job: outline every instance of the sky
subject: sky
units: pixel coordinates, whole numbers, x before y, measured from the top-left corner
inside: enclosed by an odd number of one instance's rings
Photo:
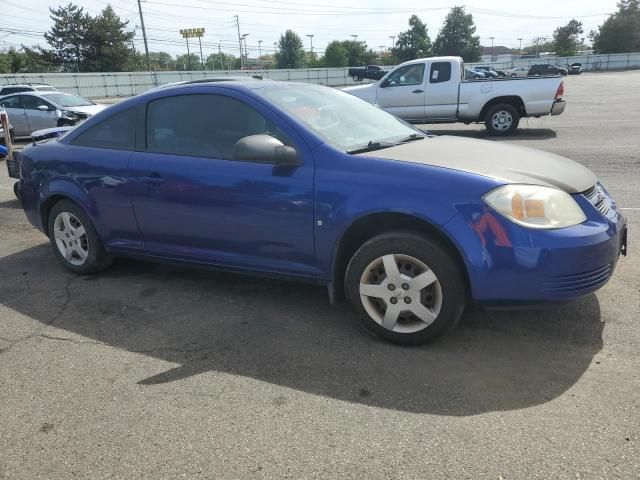
[[[222,51],[238,56],[238,33],[235,15],[239,16],[240,34],[248,34],[246,41],[250,57],[272,53],[281,33],[290,28],[297,32],[304,41],[305,49],[309,50],[312,40],[314,52],[321,53],[330,41],[336,39],[352,39],[355,34],[358,41],[366,41],[368,46],[376,51],[391,48],[393,36],[408,28],[407,20],[414,12],[426,23],[430,37],[434,40],[449,9],[456,5],[464,5],[473,16],[482,45],[491,45],[491,36],[496,46],[519,47],[521,37],[523,46],[533,44],[536,37],[551,37],[555,28],[574,18],[582,22],[586,38],[590,30],[597,28],[616,7],[616,0],[512,0],[508,2],[481,0],[432,0],[397,0],[392,2],[381,0],[145,0],[141,2],[150,51],[165,51],[173,55],[186,53],[185,42],[179,34],[179,29],[201,27],[206,29],[202,42],[205,56],[218,50],[218,43]],[[42,34],[51,27],[48,9],[70,0],[0,0],[0,50],[13,46],[46,44]],[[141,52],[144,47],[137,0],[77,0],[74,2],[94,16],[109,4],[136,31],[135,45]],[[197,51],[197,39],[190,39],[192,52]]]

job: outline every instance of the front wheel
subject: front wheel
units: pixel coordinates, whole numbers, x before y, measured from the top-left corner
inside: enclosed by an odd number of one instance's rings
[[[517,109],[513,105],[507,104],[499,104],[490,108],[485,115],[485,125],[488,131],[491,135],[502,136],[506,136],[512,134],[517,129],[520,119],[520,115]]]
[[[361,77],[357,75],[354,75],[353,78],[354,82],[358,82],[361,81]]]
[[[415,345],[424,343],[448,331],[456,325],[464,310],[466,295],[461,268],[448,251],[437,242],[412,232],[391,232],[376,236],[365,243],[354,255],[348,265],[345,282],[346,295],[357,311],[365,327],[387,340],[397,344]]]
[[[89,274],[98,272],[108,267],[112,262],[112,257],[107,254],[89,218],[83,210],[73,202],[66,200],[62,200],[54,205],[49,214],[48,221],[48,229],[49,237],[57,257],[66,268],[78,274]]]

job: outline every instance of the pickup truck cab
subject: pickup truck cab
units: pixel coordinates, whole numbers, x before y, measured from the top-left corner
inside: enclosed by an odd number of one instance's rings
[[[464,80],[464,65],[461,57],[433,57],[409,61],[397,66],[376,83],[344,88],[346,92],[374,104],[411,123],[423,123],[484,122],[490,133],[496,135],[508,135],[515,131],[521,117],[540,117],[544,115],[558,115],[564,112],[566,103],[562,98],[564,91],[562,79],[557,77],[545,77],[520,79]]]

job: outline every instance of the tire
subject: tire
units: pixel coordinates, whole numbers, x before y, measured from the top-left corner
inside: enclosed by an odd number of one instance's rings
[[[89,218],[79,206],[68,200],[61,200],[53,206],[48,217],[48,235],[56,256],[65,267],[75,273],[82,275],[96,273],[107,268],[113,262],[113,258],[106,251]],[[66,257],[63,251],[72,253]],[[82,226],[84,233],[80,230]],[[74,243],[71,247],[70,242]]]
[[[496,136],[507,136],[512,134],[518,127],[520,119],[520,115],[517,109],[512,104],[501,103],[489,108],[485,115],[485,126],[490,134]]]
[[[361,79],[360,76],[356,75],[354,75],[353,78],[354,82],[358,82],[362,80]]]
[[[512,79],[513,78],[516,78],[517,76],[517,74],[511,74]]]
[[[410,231],[396,231],[379,235],[369,240],[359,248],[349,263],[345,278],[345,293],[359,315],[361,322],[368,330],[393,343],[405,345],[419,345],[434,339],[455,327],[465,309],[466,291],[461,268],[447,249],[435,241]],[[397,271],[387,268],[396,264]],[[388,317],[389,308],[394,309]],[[420,281],[427,285],[421,288]]]
[[[20,195],[19,182],[15,182],[13,188],[14,194],[19,201],[21,199]]]

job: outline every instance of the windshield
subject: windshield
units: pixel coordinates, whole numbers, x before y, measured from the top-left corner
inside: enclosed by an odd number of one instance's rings
[[[295,86],[272,86],[259,89],[255,91],[304,124],[330,144],[344,151],[348,151],[376,143],[396,142],[413,135],[424,136],[424,133],[414,128],[381,109],[349,94],[332,88],[316,86]]]
[[[94,104],[86,99],[76,95],[71,94],[59,93],[51,93],[53,94],[48,94],[44,97],[59,106],[64,107],[75,107],[90,106]]]

